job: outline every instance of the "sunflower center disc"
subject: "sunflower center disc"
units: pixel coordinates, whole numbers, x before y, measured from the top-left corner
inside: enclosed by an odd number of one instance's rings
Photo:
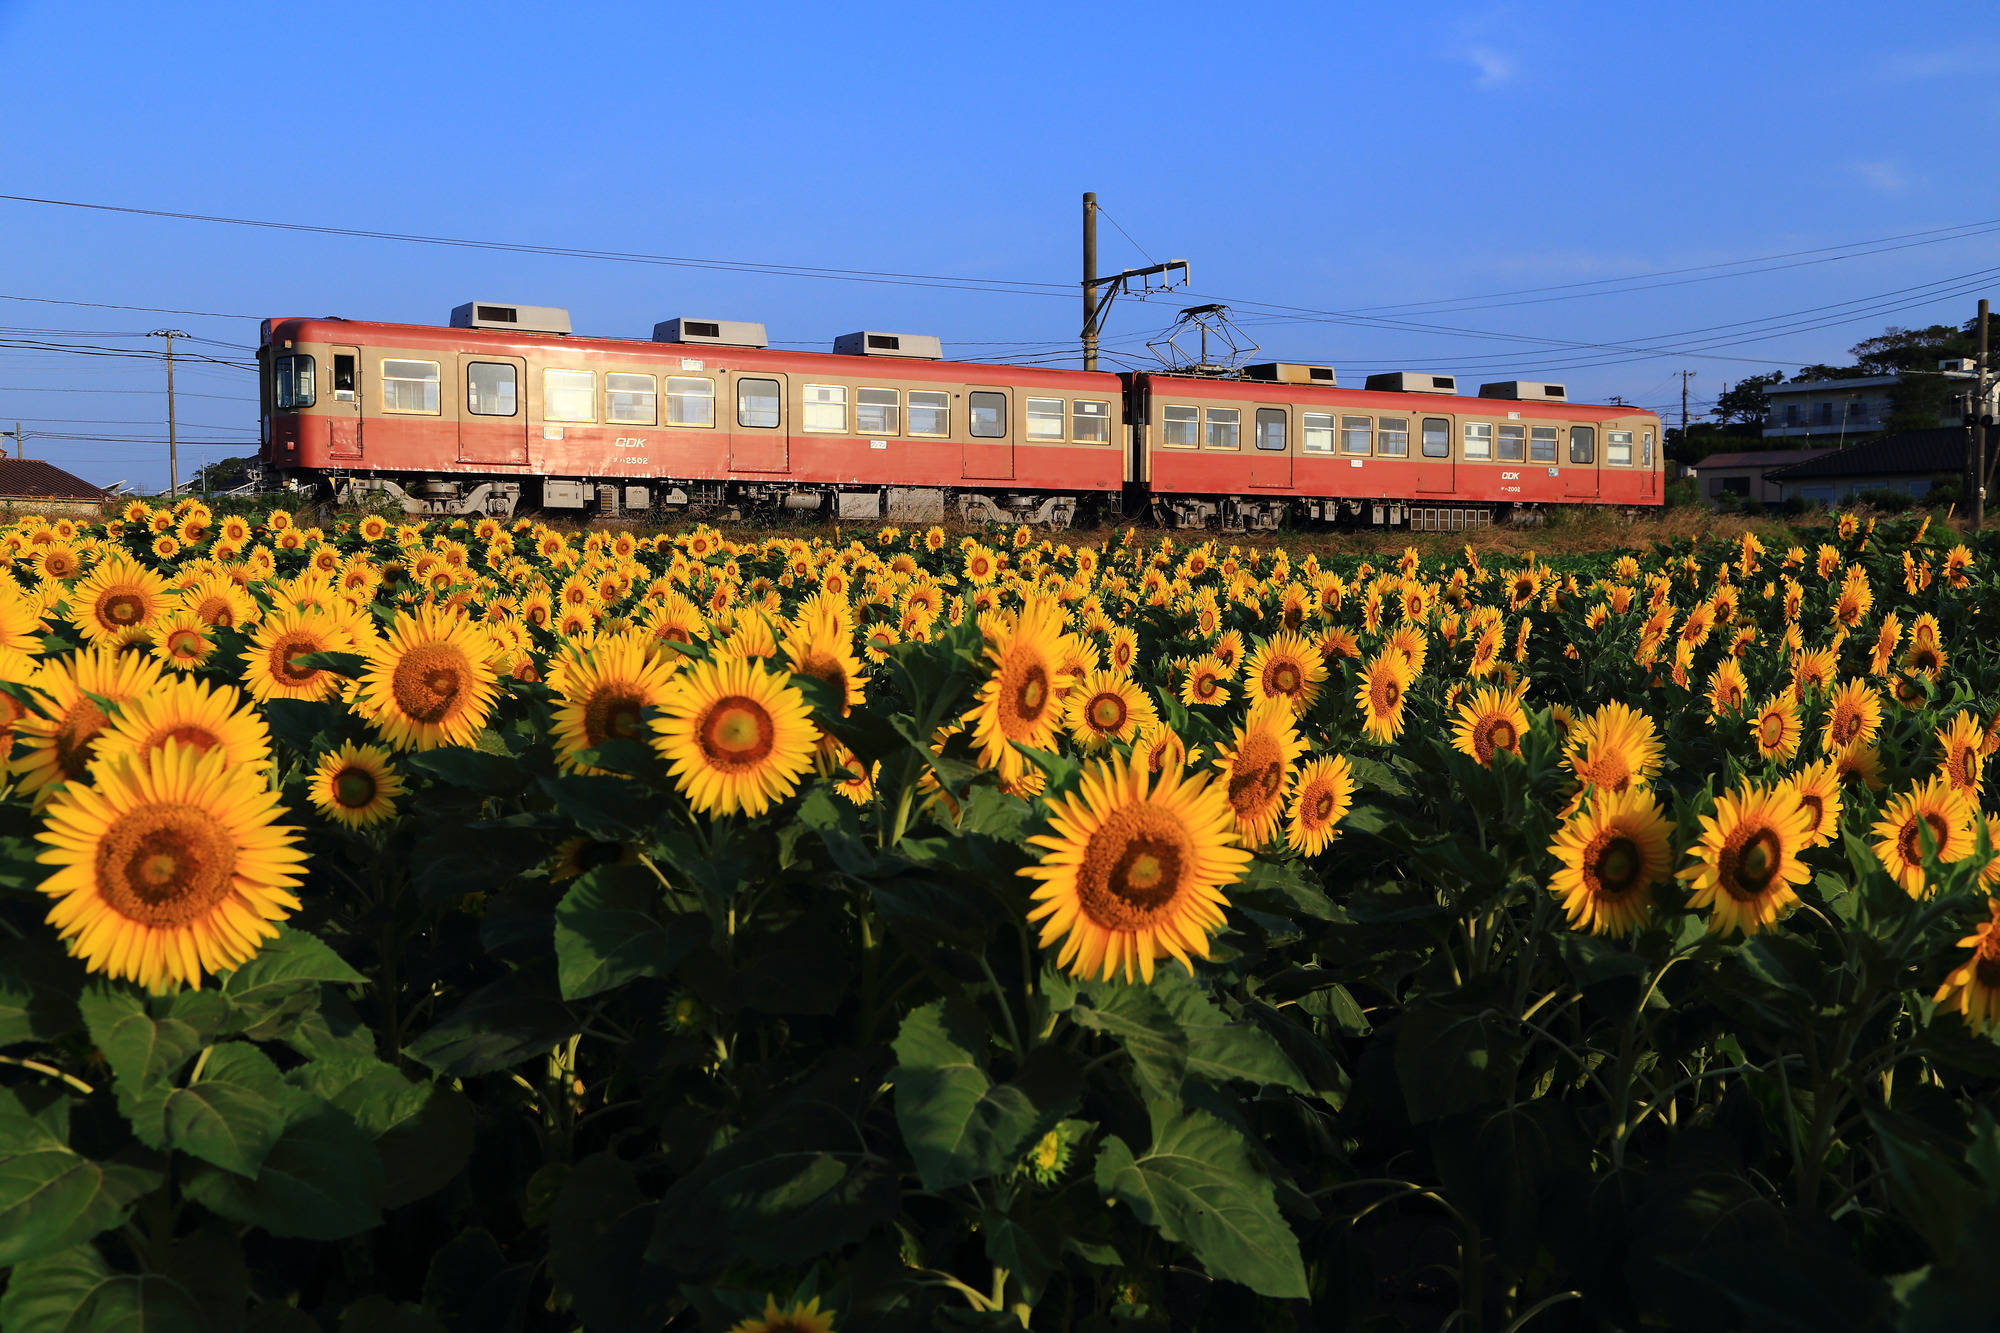
[[[1315,827],[1323,826],[1331,819],[1336,803],[1335,795],[1330,788],[1320,787],[1311,802],[1305,807],[1308,818],[1308,823]]]
[[[333,795],[339,804],[348,809],[361,809],[372,803],[378,790],[376,782],[372,775],[358,768],[349,767],[341,771],[332,782]]]
[[[445,644],[424,644],[405,654],[393,672],[391,686],[396,703],[407,716],[420,723],[438,723],[456,710],[470,674],[470,664],[461,649]]]
[[[1295,668],[1288,664],[1279,667],[1272,674],[1271,683],[1274,693],[1292,695],[1299,692],[1301,685],[1300,675]]]
[[[1172,814],[1139,806],[1115,810],[1089,839],[1077,875],[1079,905],[1091,921],[1108,930],[1134,930],[1153,925],[1178,899],[1191,850],[1186,831]]]
[[[1590,860],[1599,892],[1608,895],[1621,895],[1631,890],[1641,870],[1641,858],[1637,847],[1631,838],[1613,832]]]
[[[324,650],[326,645],[313,638],[291,638],[280,642],[272,651],[271,658],[274,674],[288,684],[295,687],[306,685],[316,679],[321,673],[316,669],[295,665],[295,659]]]
[[[1738,850],[1732,872],[1723,877],[1725,888],[1734,896],[1744,899],[1753,899],[1765,893],[1776,876],[1781,859],[1781,848],[1776,833],[1768,828],[1758,828]]]
[[[100,614],[106,622],[123,627],[135,625],[144,619],[145,606],[142,598],[133,592],[119,592],[106,596],[99,604]]]
[[[213,815],[196,807],[174,804],[142,806],[121,817],[107,832],[97,848],[96,881],[106,904],[127,919],[152,928],[185,926],[203,917],[229,893],[237,855],[234,842]]]
[[[625,691],[602,691],[591,699],[585,709],[584,728],[586,738],[593,746],[614,738],[631,739],[641,735],[641,712],[645,702],[635,694]]]
[[[1932,811],[1922,811],[1919,817],[1906,821],[1898,836],[1899,852],[1905,862],[1913,866],[1921,865],[1923,857],[1919,833],[1921,827],[1928,825],[1934,842],[1941,852],[1945,849],[1949,831],[1943,819]]]
[[[181,659],[192,659],[200,656],[204,648],[204,640],[196,632],[183,630],[170,635],[168,641],[168,650],[171,656]]]
[[[65,780],[73,781],[83,777],[94,750],[95,741],[108,722],[106,715],[88,697],[78,699],[65,714],[54,735],[54,752],[58,769]]]
[[[770,754],[774,743],[774,727],[769,713],[755,700],[742,696],[729,696],[717,701],[711,708],[699,732],[703,748],[710,762],[719,767],[737,769],[752,768]]]
[[[1104,732],[1115,732],[1124,725],[1128,710],[1121,697],[1111,694],[1101,694],[1092,700],[1089,710],[1089,717],[1093,726]]]

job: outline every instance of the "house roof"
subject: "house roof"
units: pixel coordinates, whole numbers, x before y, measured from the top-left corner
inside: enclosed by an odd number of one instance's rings
[[[1697,473],[1707,469],[1757,467],[1778,467],[1814,459],[1829,451],[1821,449],[1797,449],[1793,450],[1769,450],[1710,454],[1693,465]]]
[[[0,458],[0,497],[15,499],[25,498],[100,501],[108,499],[109,493],[44,460],[34,459]]]
[[[1813,381],[1801,381],[1769,386],[1766,390],[1767,396],[1804,395],[1835,393],[1874,387],[1899,384],[1900,376],[1888,375]]]
[[[1956,472],[1965,466],[1966,430],[1957,426],[1901,431],[1852,448],[1815,451],[1819,457],[1768,472],[1767,479],[1787,482],[1842,478]]]

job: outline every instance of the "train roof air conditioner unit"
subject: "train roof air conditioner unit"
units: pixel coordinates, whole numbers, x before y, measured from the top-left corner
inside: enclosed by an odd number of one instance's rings
[[[836,354],[942,360],[941,339],[930,335],[895,334],[872,331],[861,331],[836,337],[833,350]]]
[[[767,328],[761,323],[741,321],[709,320],[681,317],[657,323],[654,327],[652,338],[657,342],[760,348],[768,348]]]
[[[569,312],[566,308],[544,307],[506,303],[474,301],[455,307],[451,313],[450,326],[457,328],[495,329],[512,331],[568,335],[573,332]]]
[[[1316,384],[1329,387],[1337,386],[1336,372],[1333,367],[1274,362],[1245,366],[1242,371],[1243,377],[1250,380],[1302,384]]]
[[[1486,398],[1532,401],[1568,402],[1566,386],[1552,383],[1521,381],[1517,380],[1480,385],[1479,397]]]
[[[1413,372],[1390,372],[1370,375],[1366,378],[1365,389],[1378,391],[1453,395],[1457,393],[1455,376]]]

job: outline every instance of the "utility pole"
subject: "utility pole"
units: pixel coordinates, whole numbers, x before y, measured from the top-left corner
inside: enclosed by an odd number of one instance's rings
[[[1991,421],[1988,397],[1989,300],[1981,299],[1978,304],[1977,323],[1977,392],[1973,411],[1968,419],[1972,422],[1968,444],[1968,459],[1970,478],[1969,498],[1971,528],[1975,534],[1982,529],[1984,517],[1985,447],[1988,427]]]
[[[166,370],[169,444],[169,497],[178,490],[177,461],[177,423],[175,403],[173,347],[173,338],[190,336],[183,331],[175,329],[154,330],[148,335],[165,338],[165,366]]]
[[[1690,449],[1689,432],[1689,394],[1688,381],[1699,372],[1691,370],[1676,372],[1681,379],[1681,429],[1682,435],[1681,446],[1684,459]]]
[[[1098,305],[1097,276],[1097,197],[1093,191],[1082,195],[1083,213],[1083,311],[1082,354],[1084,371],[1095,371],[1098,366],[1098,329],[1096,314]]]

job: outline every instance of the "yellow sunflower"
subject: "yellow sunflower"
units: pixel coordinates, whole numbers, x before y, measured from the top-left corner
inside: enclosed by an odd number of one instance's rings
[[[1881,699],[1876,690],[1864,680],[1856,679],[1841,684],[1832,694],[1821,743],[1823,753],[1831,754],[1853,743],[1872,741],[1880,730],[1882,715]]]
[[[1813,847],[1830,844],[1838,833],[1843,811],[1840,774],[1834,760],[1822,759],[1803,768],[1780,784],[1781,789],[1790,791],[1811,816],[1811,825],[1804,846]]]
[[[1292,790],[1286,827],[1286,842],[1291,849],[1307,856],[1318,855],[1337,834],[1337,825],[1351,808],[1354,785],[1351,763],[1343,756],[1318,756],[1301,767]]]
[[[297,609],[274,613],[261,621],[249,647],[244,653],[244,682],[253,699],[261,703],[276,697],[313,701],[327,699],[341,691],[342,678],[327,670],[302,666],[297,659],[316,653],[355,651],[352,631],[328,614],[316,610]]]
[[[207,625],[223,628],[243,627],[255,622],[261,614],[255,600],[233,580],[224,576],[210,574],[180,593],[180,606]]]
[[[831,687],[840,701],[843,717],[866,700],[866,670],[853,651],[851,619],[844,620],[828,597],[828,606],[817,611],[804,609],[792,623],[783,647],[793,672],[819,680]]]
[[[123,705],[118,715],[97,737],[93,759],[97,763],[114,762],[125,756],[146,757],[171,741],[202,751],[221,749],[231,767],[241,766],[260,771],[271,766],[270,734],[261,714],[245,706],[242,693],[233,685],[212,686],[206,682],[184,677],[169,677]]]
[[[1940,774],[1951,787],[1972,801],[1977,802],[1982,781],[1983,757],[1986,735],[1975,713],[1961,710],[1947,726],[1937,730],[1935,736],[1941,748]]]
[[[180,671],[195,671],[206,665],[215,651],[216,644],[211,627],[186,611],[174,611],[153,626],[151,653],[161,664]]]
[[[1407,661],[1399,651],[1386,648],[1366,663],[1355,697],[1364,717],[1364,730],[1369,737],[1383,743],[1391,742],[1402,733],[1406,689],[1409,681]]]
[[[1059,663],[1070,655],[1069,636],[1063,632],[1060,607],[1039,597],[1024,601],[1017,621],[1012,626],[997,622],[984,652],[994,668],[979,692],[977,703],[962,718],[971,727],[981,766],[998,770],[1004,779],[1021,777],[1028,763],[1016,746],[1048,751],[1064,714],[1060,700],[1073,684],[1070,676],[1060,670]]]
[[[1652,914],[1654,886],[1670,879],[1670,839],[1674,827],[1647,790],[1636,787],[1623,791],[1599,790],[1585,808],[1567,821],[1548,850],[1561,864],[1550,881],[1550,889],[1563,903],[1571,929],[1602,935],[1625,935],[1646,925]]]
[[[1871,744],[1858,742],[1843,749],[1830,759],[1836,775],[1843,786],[1859,784],[1871,790],[1880,790],[1884,784],[1878,747]]]
[[[1308,746],[1296,731],[1289,703],[1280,698],[1253,705],[1241,726],[1235,729],[1232,745],[1224,746],[1213,764],[1225,775],[1227,801],[1237,832],[1247,846],[1262,846],[1277,830],[1294,761]]]
[[[360,679],[355,708],[398,750],[428,750],[447,745],[469,745],[484,725],[495,698],[497,675],[490,662],[494,645],[476,623],[459,614],[429,605],[399,614],[383,640],[370,646],[368,670]]]
[[[664,706],[681,658],[651,658],[644,640],[632,635],[602,637],[588,646],[574,645],[566,648],[549,674],[549,686],[560,702],[553,719],[558,765],[578,772],[594,774],[604,771],[580,762],[576,756],[614,739],[645,740],[644,708]]]
[[[38,601],[22,593],[11,579],[0,573],[0,649],[24,653],[41,652],[44,631],[43,612]]]
[[[219,746],[207,753],[169,741],[166,747],[96,769],[94,786],[71,783],[50,802],[40,840],[50,846],[38,859],[59,868],[39,887],[54,900],[47,918],[90,971],[133,980],[157,993],[180,984],[199,987],[204,974],[240,967],[277,933],[273,924],[301,907],[293,893],[306,853],[292,845],[297,830],[275,824],[283,810],[257,770],[231,766]]]
[[[89,642],[126,641],[136,631],[144,631],[169,608],[171,587],[163,577],[121,555],[106,559],[75,585],[68,597],[70,621]]]
[[[1934,1002],[1942,1008],[1959,1012],[1973,1031],[1985,1034],[2000,1026],[2000,899],[1989,898],[1989,918],[1969,935],[1957,941],[1958,947],[1972,948],[1972,956],[1948,975],[1934,997]]]
[[[800,778],[811,769],[813,751],[818,735],[802,693],[749,658],[726,658],[698,663],[680,672],[661,717],[654,719],[655,745],[669,763],[678,787],[700,813],[759,815],[794,791]]]
[[[1519,757],[1522,738],[1528,730],[1528,720],[1517,696],[1511,692],[1492,687],[1483,687],[1475,692],[1471,699],[1457,708],[1452,743],[1459,751],[1476,759],[1482,766],[1491,767],[1496,754],[1503,751]]]
[[[1623,792],[1636,785],[1642,786],[1658,772],[1664,751],[1653,718],[1621,702],[1612,701],[1571,726],[1565,759],[1580,783],[1596,786],[1601,791]]]
[[[1190,706],[1201,705],[1215,706],[1228,703],[1232,694],[1224,682],[1230,677],[1221,663],[1211,655],[1200,658],[1190,664],[1179,692],[1180,701]]]
[[[1177,959],[1192,973],[1189,955],[1209,956],[1209,935],[1224,924],[1225,886],[1239,879],[1252,854],[1233,845],[1230,808],[1220,788],[1173,765],[1153,784],[1147,768],[1114,755],[1087,765],[1078,790],[1049,804],[1050,832],[1027,839],[1047,851],[1037,865],[1022,868],[1020,875],[1039,880],[1028,920],[1042,922],[1039,944],[1044,947],[1063,940],[1057,964],[1077,976],[1153,980],[1156,960],[1163,954]]]
[[[390,761],[390,751],[384,747],[343,742],[339,750],[321,755],[308,788],[309,800],[329,819],[354,829],[366,828],[394,817],[396,798],[403,794],[406,786]]]
[[[102,649],[87,649],[63,658],[43,661],[26,683],[44,702],[45,717],[31,714],[16,719],[13,767],[20,776],[20,791],[32,794],[55,782],[75,783],[85,776],[99,737],[111,721],[96,701],[101,699],[121,707],[156,686],[162,668],[143,654],[118,654]]]
[[[1142,731],[1149,730],[1158,723],[1157,711],[1151,700],[1125,674],[1114,670],[1100,670],[1086,675],[1065,697],[1065,723],[1070,736],[1085,750],[1099,750],[1113,741],[1129,743]]]
[[[821,1311],[817,1295],[807,1302],[792,1302],[782,1309],[778,1306],[773,1295],[767,1294],[767,1302],[763,1315],[746,1318],[730,1328],[727,1333],[835,1333],[832,1310]]]
[[[1759,706],[1749,724],[1759,755],[1768,761],[1776,762],[1788,761],[1796,755],[1801,735],[1801,727],[1796,698],[1788,693],[1782,692],[1772,696]]]
[[[1249,698],[1254,702],[1283,698],[1295,714],[1303,714],[1315,702],[1328,673],[1324,660],[1316,646],[1304,637],[1288,630],[1276,634],[1259,646],[1248,658],[1244,673]]]
[[[1708,699],[1713,720],[1719,720],[1742,712],[1748,704],[1748,681],[1738,662],[1732,656],[1722,660],[1708,678]]]
[[[1697,863],[1676,873],[1692,882],[1691,906],[1710,909],[1709,932],[1724,935],[1739,931],[1747,936],[1770,927],[1796,898],[1793,886],[1805,882],[1812,872],[1798,857],[1812,826],[1812,816],[1791,791],[1745,784],[1734,793],[1716,797],[1716,814],[1701,816],[1702,835],[1690,851]]]
[[[1975,845],[1973,821],[1977,812],[1967,799],[1941,777],[1934,778],[1892,799],[1883,810],[1883,818],[1871,827],[1878,840],[1871,845],[1883,868],[1914,898],[1928,897],[1922,836],[1928,829],[1940,864],[1950,864],[1970,855]]]

